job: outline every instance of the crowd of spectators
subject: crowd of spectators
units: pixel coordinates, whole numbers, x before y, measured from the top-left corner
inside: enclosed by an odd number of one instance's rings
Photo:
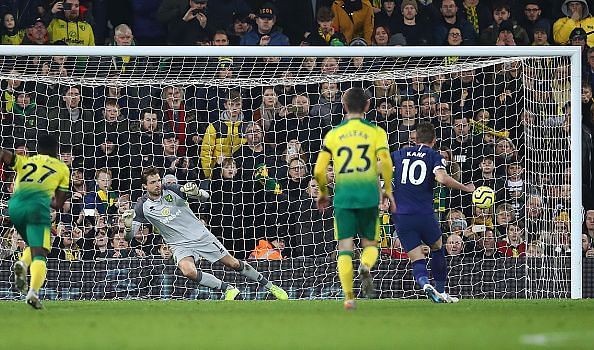
[[[587,0],[523,0],[519,1],[483,0],[310,0],[301,1],[281,0],[227,0],[219,1],[197,0],[133,0],[116,1],[68,0],[55,1],[39,0],[20,1],[3,1],[0,10],[2,17],[2,44],[131,45],[324,45],[336,46],[349,45],[563,45],[585,42],[589,47],[594,46],[594,38],[588,33],[594,30],[594,21]]]
[[[72,260],[161,256],[168,261],[171,252],[149,225],[140,230],[130,243],[123,239],[124,229],[119,216],[141,196],[140,170],[152,164],[162,170],[164,184],[195,181],[211,193],[210,201],[189,205],[234,255],[240,258],[273,259],[334,256],[332,209],[319,213],[314,203],[319,190],[310,172],[325,133],[342,121],[341,93],[354,84],[366,88],[372,103],[367,119],[387,130],[391,150],[415,144],[415,124],[428,120],[436,126],[439,150],[447,162],[447,171],[458,180],[491,187],[496,191],[496,205],[489,209],[474,208],[468,195],[441,187],[435,189],[434,208],[442,226],[447,253],[475,258],[564,256],[569,254],[570,165],[569,158],[569,66],[567,61],[528,60],[464,69],[457,73],[396,79],[377,79],[343,82],[328,81],[270,86],[233,88],[190,84],[137,84],[133,86],[88,86],[20,80],[18,74],[32,73],[55,78],[71,76],[86,67],[75,57],[52,56],[29,60],[25,70],[2,71],[10,77],[1,82],[2,146],[21,154],[35,154],[37,135],[48,131],[60,136],[60,157],[72,170],[72,192],[63,209],[52,214],[53,234],[51,257]],[[582,96],[583,180],[585,217],[582,242],[584,256],[594,257],[594,200],[593,139],[594,33],[594,19],[585,0],[530,0],[506,2],[479,0],[352,0],[272,1],[241,0],[45,1],[7,1],[0,4],[2,19],[2,44],[81,45],[309,45],[321,46],[442,45],[581,45],[584,55]],[[395,63],[382,59],[320,57],[295,59],[289,64],[272,56],[257,63],[290,77],[292,73],[329,75],[372,68],[377,61]],[[10,225],[5,208],[12,189],[13,173],[3,168],[1,220],[5,227],[0,258],[16,257],[25,245]],[[94,63],[116,77],[139,67],[174,67],[176,63],[137,57],[101,57]],[[381,204],[382,252],[391,259],[405,258],[385,203]],[[215,59],[215,78],[226,81],[252,69],[225,57]],[[452,55],[441,62],[446,66],[463,59]],[[330,165],[327,174],[332,193],[334,170]]]

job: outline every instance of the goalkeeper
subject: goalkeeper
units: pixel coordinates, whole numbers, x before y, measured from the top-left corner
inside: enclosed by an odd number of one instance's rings
[[[213,275],[196,269],[195,260],[202,257],[212,262],[218,261],[249,279],[261,284],[278,299],[283,300],[288,299],[287,293],[282,289],[268,281],[265,277],[246,262],[234,258],[194,214],[187,204],[187,198],[208,199],[209,195],[204,190],[198,189],[195,183],[189,182],[182,186],[176,185],[163,185],[158,171],[155,167],[150,167],[142,171],[142,178],[143,188],[148,192],[138,200],[133,210],[128,210],[122,214],[126,230],[126,240],[131,239],[142,224],[151,224],[161,235],[164,240],[170,247],[180,270],[184,276],[204,286],[222,290],[225,300],[234,300],[240,292],[237,288],[222,281]]]

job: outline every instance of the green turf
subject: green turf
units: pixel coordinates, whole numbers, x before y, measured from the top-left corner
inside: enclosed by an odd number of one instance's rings
[[[207,301],[145,301],[45,302],[45,310],[36,312],[22,302],[0,302],[0,349],[31,349],[105,349],[109,350],[128,349],[345,349],[543,349],[594,349],[594,300],[494,300],[464,300],[457,304],[433,304],[426,300],[373,300],[359,302],[357,311],[345,312],[340,301],[245,301],[229,302]]]

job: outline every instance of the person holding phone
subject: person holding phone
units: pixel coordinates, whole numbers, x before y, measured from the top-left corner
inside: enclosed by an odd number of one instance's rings
[[[95,46],[95,41],[93,29],[90,24],[82,19],[80,13],[80,0],[65,0],[63,1],[58,1],[52,6],[51,11],[53,18],[49,24],[47,29],[50,43],[63,42],[70,46]]]
[[[198,173],[194,164],[190,158],[185,156],[181,156],[172,161],[170,165],[169,169],[167,169],[167,174],[172,174],[183,183],[187,181],[196,181],[198,178]]]
[[[208,20],[208,0],[187,0],[187,4],[185,8],[177,8],[178,14],[168,22],[168,42],[172,44],[187,45],[194,45],[205,38],[209,40],[215,32],[216,28],[212,28]],[[167,2],[166,0],[161,7],[165,7]]]

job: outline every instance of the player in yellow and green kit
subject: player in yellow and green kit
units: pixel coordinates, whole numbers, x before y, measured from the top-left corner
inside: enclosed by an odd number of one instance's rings
[[[345,120],[326,135],[323,148],[318,157],[314,172],[314,176],[320,186],[320,194],[317,200],[318,209],[323,210],[328,207],[329,203],[326,175],[326,169],[332,160],[335,173],[334,218],[335,237],[338,241],[338,271],[345,298],[344,309],[353,309],[355,305],[353,289],[353,265],[352,261],[354,245],[353,239],[359,236],[363,249],[359,270],[364,296],[371,297],[375,293],[370,270],[375,265],[378,255],[377,242],[380,230],[378,214],[380,199],[389,199],[391,212],[395,211],[395,204],[392,192],[392,163],[389,151],[386,132],[381,128],[372,124],[365,120],[365,113],[369,108],[370,101],[362,88],[351,88],[343,95],[342,102],[347,114]],[[381,190],[378,176],[380,172],[384,182],[384,191]]]
[[[16,171],[15,186],[14,192],[8,204],[9,214],[11,222],[28,245],[19,261],[14,264],[15,283],[20,292],[26,295],[26,302],[36,309],[41,309],[42,305],[37,293],[45,281],[46,271],[46,258],[51,247],[50,238],[50,206],[58,210],[62,208],[69,188],[69,182],[70,176],[68,167],[58,158],[58,143],[55,137],[51,135],[43,135],[38,138],[38,154],[30,157],[17,155],[0,148],[0,160]],[[27,270],[30,266],[31,276],[30,286],[27,293]]]

